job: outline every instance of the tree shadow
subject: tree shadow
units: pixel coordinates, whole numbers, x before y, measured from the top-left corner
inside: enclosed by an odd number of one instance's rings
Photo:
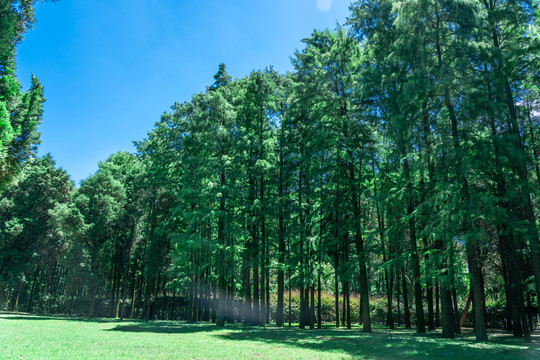
[[[111,318],[90,318],[78,315],[41,315],[27,314],[17,313],[19,314],[11,313],[0,313],[0,320],[19,320],[34,321],[51,321],[49,320],[66,321],[88,322],[95,323],[111,323],[134,322],[139,322],[144,323],[140,320],[125,319],[123,320]]]
[[[186,334],[204,332],[213,332],[223,330],[224,328],[220,328],[208,322],[200,323],[189,323],[177,321],[165,321],[143,322],[142,321],[136,324],[117,325],[116,327],[104,330],[105,331],[124,332],[143,333],[176,334]],[[242,328],[238,326],[226,328],[228,330],[235,330],[242,331]]]
[[[289,346],[320,351],[347,354],[355,358],[394,359],[406,358],[415,359],[455,359],[459,357],[477,359],[540,359],[540,340],[536,338],[531,345],[517,339],[507,339],[484,343],[478,343],[473,340],[469,340],[470,334],[463,335],[455,339],[445,339],[438,333],[418,334],[408,331],[378,331],[371,333],[364,333],[357,331],[335,329],[331,330],[310,330],[269,328],[265,329],[253,329],[236,332],[219,333],[213,336],[233,341],[258,341],[271,344],[277,343]]]
[[[494,344],[514,346],[515,345],[528,347],[533,346],[539,346],[540,351],[540,333],[536,332],[531,334],[532,343],[525,343],[522,337],[515,337],[512,333],[505,330],[497,329],[490,329],[488,332],[489,343]],[[471,329],[459,338],[460,340],[466,342],[474,343],[479,344],[475,339],[475,332]],[[540,352],[537,356],[540,360]]]

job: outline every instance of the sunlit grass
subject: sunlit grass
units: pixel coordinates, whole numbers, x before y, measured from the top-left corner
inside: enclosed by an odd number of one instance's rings
[[[191,324],[169,321],[159,321],[147,323],[136,321],[120,321],[109,319],[86,320],[79,318],[51,317],[2,314],[0,318],[0,359],[225,359],[399,359],[403,358],[422,359],[524,359],[540,359],[540,339],[536,335],[531,345],[504,333],[491,334],[489,342],[477,343],[470,332],[455,339],[443,339],[437,331],[424,335],[416,335],[414,330],[399,329],[393,332],[377,326],[372,334],[363,334],[357,326],[353,330],[326,328],[321,330],[301,330],[296,327],[280,329],[271,326],[265,329],[238,325],[229,325],[221,330],[211,323]]]

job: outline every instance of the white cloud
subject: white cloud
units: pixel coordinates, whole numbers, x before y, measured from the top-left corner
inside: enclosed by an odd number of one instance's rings
[[[317,3],[317,8],[322,11],[328,11],[331,9],[333,0],[318,0]]]

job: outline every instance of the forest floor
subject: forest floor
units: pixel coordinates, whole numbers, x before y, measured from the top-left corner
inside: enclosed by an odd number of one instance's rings
[[[476,343],[470,330],[454,339],[443,339],[438,331],[422,335],[415,334],[414,330],[389,330],[376,326],[372,334],[363,334],[358,327],[351,330],[327,328],[319,330],[301,330],[297,328],[283,328],[269,327],[265,329],[234,324],[221,329],[210,323],[192,324],[170,321],[159,321],[149,322],[103,319],[90,320],[76,317],[38,316],[19,314],[0,314],[0,359],[221,359],[403,359],[490,359],[540,359],[540,335],[534,335],[532,345],[514,338],[509,334],[500,331],[490,332],[490,342]]]

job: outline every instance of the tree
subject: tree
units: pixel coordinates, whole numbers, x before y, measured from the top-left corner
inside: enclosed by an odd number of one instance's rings
[[[14,311],[16,299],[25,289],[27,279],[33,278],[33,284],[27,300],[27,311],[31,311],[33,299],[37,294],[36,283],[39,273],[43,278],[41,295],[47,295],[51,292],[52,282],[51,278],[55,273],[62,249],[61,243],[54,233],[54,208],[70,201],[73,184],[68,175],[64,170],[56,168],[55,163],[49,154],[41,158],[28,160],[25,164],[21,173],[16,177],[16,181],[7,187],[1,201],[0,264],[2,275],[0,284],[17,289],[10,305]]]
[[[9,0],[1,0],[0,5],[0,191],[13,177],[17,171],[21,168],[23,161],[27,160],[34,153],[39,142],[39,134],[36,129],[41,120],[42,114],[42,106],[44,101],[42,85],[36,77],[32,75],[32,85],[24,94],[21,90],[21,86],[15,75],[15,47],[22,39],[24,32],[30,28],[34,22],[33,4],[36,2],[32,0],[13,1]]]
[[[85,246],[89,254],[90,266],[89,292],[90,302],[88,313],[90,317],[94,316],[96,309],[95,305],[96,297],[100,296],[101,287],[105,279],[106,274],[110,271],[111,261],[110,255],[114,250],[115,226],[118,220],[125,202],[126,191],[121,182],[114,178],[112,174],[100,169],[93,175],[81,182],[81,186],[74,195],[74,201],[89,227],[85,239]]]

